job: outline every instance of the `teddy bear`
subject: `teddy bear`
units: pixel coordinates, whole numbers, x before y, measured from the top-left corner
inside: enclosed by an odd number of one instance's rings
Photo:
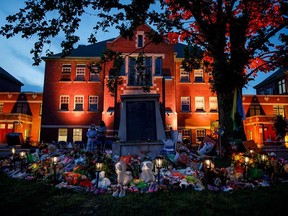
[[[143,161],[140,165],[141,172],[140,176],[140,180],[141,179],[146,183],[156,182],[155,181],[155,177],[152,170],[153,170],[153,165],[152,161]]]
[[[112,195],[115,197],[124,197],[125,195],[125,191],[123,188],[123,186],[127,186],[132,180],[133,179],[131,171],[127,171],[127,166],[125,162],[120,160],[115,165],[115,171],[117,175],[117,188],[113,193]]]
[[[97,189],[95,190],[95,194],[105,194],[110,186],[111,186],[111,180],[106,177],[105,176],[105,171],[101,171],[100,173],[99,171],[98,184],[97,181],[97,179],[94,179],[90,182],[95,186],[97,186]],[[95,174],[98,175],[98,173]],[[97,183],[98,185],[96,185]]]

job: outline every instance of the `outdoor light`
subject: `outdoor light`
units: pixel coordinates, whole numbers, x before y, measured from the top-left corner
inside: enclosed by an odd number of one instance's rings
[[[158,185],[160,185],[160,170],[163,166],[164,158],[163,157],[159,155],[159,156],[156,157],[155,164],[158,171],[157,175],[158,173]]]
[[[254,150],[251,149],[250,152],[251,156],[252,154],[253,156]]]
[[[207,170],[210,170],[211,168],[211,163],[212,165],[211,160],[207,159],[206,159],[205,162]]]
[[[266,158],[265,154],[261,154],[261,162],[264,163],[266,159]]]
[[[14,156],[16,152],[16,150],[17,149],[13,148],[11,150],[12,155]]]
[[[102,170],[103,168],[103,162],[99,160],[97,160],[95,164],[96,172],[96,190],[98,188],[99,174]]]
[[[26,152],[25,151],[21,151],[19,155],[20,156],[21,164],[21,173],[23,171],[24,161],[26,157]]]
[[[56,167],[58,163],[58,157],[57,156],[53,156],[52,158],[52,162],[54,174],[54,183],[55,185],[57,181],[56,168]]]
[[[15,168],[15,159],[16,149],[14,148],[11,149],[12,156],[13,168]]]
[[[248,167],[250,158],[247,156],[245,156],[244,159],[244,170],[243,175],[245,180],[247,180],[248,174]]]

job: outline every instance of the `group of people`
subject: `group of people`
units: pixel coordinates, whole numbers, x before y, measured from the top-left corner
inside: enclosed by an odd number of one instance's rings
[[[96,125],[94,124],[91,125],[86,134],[86,135],[88,139],[87,143],[86,150],[91,152],[95,151],[99,151],[104,152],[105,150],[105,145],[107,128],[104,121],[102,120],[99,121],[99,125],[96,129]]]

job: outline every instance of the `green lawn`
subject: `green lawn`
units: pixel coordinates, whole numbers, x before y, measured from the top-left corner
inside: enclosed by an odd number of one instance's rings
[[[206,190],[200,191],[189,190],[183,191],[175,191],[167,192],[159,191],[155,193],[126,193],[126,197],[118,198],[114,197],[110,194],[102,195],[95,195],[91,193],[83,192],[75,192],[64,189],[58,189],[53,186],[40,181],[34,181],[20,180],[8,178],[5,174],[0,174],[0,192],[1,196],[0,209],[0,214],[4,216],[9,215],[29,215],[27,216],[38,215],[56,216],[63,215],[132,215],[138,216],[143,215],[207,215],[248,215],[252,216],[274,215],[287,215],[287,207],[288,183],[275,183],[268,187],[262,187],[255,189],[241,189],[230,192],[214,192]]]

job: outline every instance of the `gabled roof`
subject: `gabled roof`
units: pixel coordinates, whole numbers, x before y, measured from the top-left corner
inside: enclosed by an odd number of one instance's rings
[[[261,82],[252,88],[256,89],[266,85],[270,83],[275,81],[284,76],[287,70],[287,68],[281,68],[279,69],[271,75]]]
[[[2,77],[2,78],[10,81],[20,86],[21,86],[25,85],[14,77],[1,67],[0,68],[0,77]]]

